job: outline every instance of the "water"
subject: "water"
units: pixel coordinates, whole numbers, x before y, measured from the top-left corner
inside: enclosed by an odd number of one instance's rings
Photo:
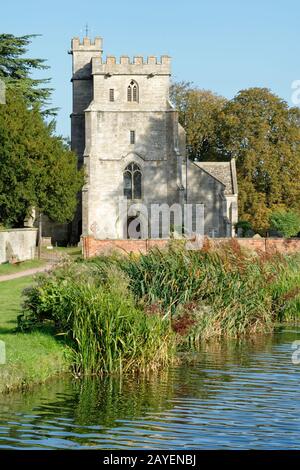
[[[81,448],[130,449],[300,449],[300,366],[292,363],[292,342],[300,339],[300,329],[289,328],[267,336],[260,336],[247,341],[229,342],[207,346],[182,366],[173,367],[153,377],[89,379],[85,381],[65,379],[37,388],[32,392],[11,394],[0,398],[0,448],[42,449],[76,449]]]

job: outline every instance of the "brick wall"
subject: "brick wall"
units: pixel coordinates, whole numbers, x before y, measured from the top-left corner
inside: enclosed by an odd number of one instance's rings
[[[155,246],[164,247],[168,244],[169,240],[167,239],[146,239],[141,240],[127,239],[122,240],[110,239],[102,240],[96,239],[91,236],[87,236],[82,238],[82,244],[83,254],[85,258],[93,257],[102,254],[108,254],[114,251],[129,253],[131,252],[136,253],[146,253],[150,249]]]
[[[112,239],[100,240],[90,236],[82,238],[82,244],[83,254],[85,258],[88,258],[96,256],[100,254],[108,254],[114,251],[117,251],[127,253],[133,252],[134,253],[145,253],[155,246],[162,248],[166,247],[170,241],[169,239],[149,239],[137,240],[129,239],[120,240]],[[300,252],[300,238],[296,239],[264,238],[259,239],[247,238],[238,238],[237,240],[243,247],[260,252],[274,253],[275,252],[285,253]],[[209,239],[210,243],[215,245],[229,241],[230,239],[226,238],[221,239]]]
[[[241,246],[257,251],[269,253],[274,253],[276,252],[283,253],[300,252],[300,238],[295,239],[273,238],[263,238],[259,239],[247,238],[241,238],[237,239]]]

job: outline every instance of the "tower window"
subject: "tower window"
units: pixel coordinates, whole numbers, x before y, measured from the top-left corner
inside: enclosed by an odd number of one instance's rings
[[[109,101],[112,102],[114,101],[114,89],[109,89]]]
[[[139,91],[137,83],[133,80],[132,80],[129,85],[127,89],[127,100],[130,102],[138,102],[139,100]]]
[[[136,163],[130,163],[125,169],[123,176],[124,192],[124,196],[128,199],[141,199],[141,182],[142,176],[140,168]]]
[[[135,132],[136,131],[132,130],[130,132],[130,144],[135,144]]]

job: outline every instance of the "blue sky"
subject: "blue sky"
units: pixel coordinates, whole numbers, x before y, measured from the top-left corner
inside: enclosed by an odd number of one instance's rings
[[[300,78],[299,50],[300,34],[300,2],[295,0],[253,0],[249,1],[225,0],[138,0],[123,1],[81,0],[54,0],[44,1],[30,0],[22,1],[14,0],[0,4],[0,31],[17,35],[40,33],[43,37],[36,38],[30,49],[29,55],[47,59],[51,69],[44,75],[52,77],[53,105],[61,108],[57,118],[57,131],[66,136],[70,136],[71,90],[71,56],[67,54],[72,36],[83,36],[86,22],[89,24],[90,36],[101,35],[104,39],[104,55],[154,55],[169,54],[173,58],[173,79],[192,81],[200,87],[211,90],[230,99],[241,89],[253,86],[267,87],[291,103],[291,82]]]

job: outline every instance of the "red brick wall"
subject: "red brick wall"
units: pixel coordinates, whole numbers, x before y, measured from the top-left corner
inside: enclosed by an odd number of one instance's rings
[[[283,253],[300,252],[300,238],[296,239],[272,238],[263,238],[259,239],[247,238],[241,238],[237,239],[241,246],[258,251],[269,253],[274,253],[276,252]]]
[[[114,251],[118,251],[126,253],[132,252],[137,253],[141,252],[145,253],[155,245],[161,248],[166,247],[170,240],[166,239],[158,239],[136,240],[129,239],[127,240],[98,240],[91,236],[87,237],[83,237],[83,254],[85,258],[88,258],[96,256],[100,254],[108,254]],[[246,238],[238,238],[237,241],[244,247],[258,251],[271,253],[274,252],[286,253],[295,252],[300,252],[300,239],[261,238],[260,239]],[[210,243],[217,244],[224,242],[227,242],[231,239],[225,238],[223,239],[209,239]]]
[[[169,240],[165,239],[149,240],[151,239],[143,240],[135,240],[131,239],[125,240],[98,240],[90,236],[86,237],[83,237],[83,254],[85,258],[93,257],[102,254],[108,254],[113,251],[118,251],[128,253],[132,252],[137,253],[141,252],[145,253],[154,246],[164,247],[168,244]]]

